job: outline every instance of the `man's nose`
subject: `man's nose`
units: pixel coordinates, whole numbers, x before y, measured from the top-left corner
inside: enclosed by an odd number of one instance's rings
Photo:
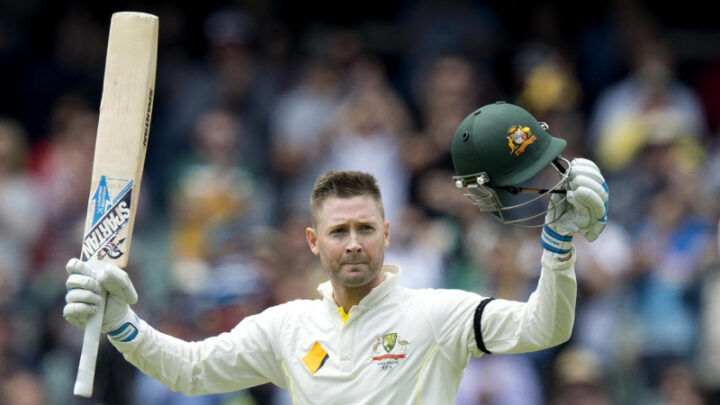
[[[358,253],[362,251],[362,246],[359,242],[355,233],[353,231],[350,236],[350,240],[346,246],[346,252],[349,253]]]

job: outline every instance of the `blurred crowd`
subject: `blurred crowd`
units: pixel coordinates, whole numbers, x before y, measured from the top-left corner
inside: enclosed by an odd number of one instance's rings
[[[675,36],[651,10],[634,1],[587,7],[596,15],[568,33],[559,6],[510,7],[461,0],[398,2],[380,18],[359,17],[340,23],[294,19],[280,2],[242,2],[188,10],[166,3],[134,7],[159,15],[161,28],[155,106],[129,271],[141,298],[134,310],[160,330],[186,340],[196,340],[228,330],[246,316],[291,299],[319,297],[314,289],[325,276],[305,243],[309,196],[315,176],[331,168],[369,171],[379,179],[392,238],[385,260],[403,267],[402,284],[411,287],[458,288],[496,297],[526,301],[539,276],[539,230],[507,227],[476,211],[451,182],[450,138],[459,122],[477,107],[500,99],[519,104],[550,125],[550,133],[569,142],[562,156],[594,159],[606,175],[611,193],[608,227],[592,246],[576,236],[578,285],[577,316],[572,340],[560,347],[531,354],[471,359],[459,390],[457,404],[720,404],[720,268],[717,243],[720,191],[720,55],[712,44],[702,47],[704,36]],[[268,385],[241,392],[190,398],[172,392],[127,364],[106,341],[101,344],[93,402],[71,396],[83,333],[63,320],[65,262],[80,253],[104,65],[109,11],[71,2],[55,3],[9,1],[0,6],[0,337],[0,404],[289,404],[289,396]],[[48,38],[39,39],[35,29],[41,25]]]

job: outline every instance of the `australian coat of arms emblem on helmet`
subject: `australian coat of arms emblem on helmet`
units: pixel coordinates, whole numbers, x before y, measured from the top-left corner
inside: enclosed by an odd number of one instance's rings
[[[520,125],[513,125],[507,131],[508,135],[507,138],[511,156],[512,155],[518,156],[524,152],[526,148],[536,140],[536,137],[531,132],[529,127]]]

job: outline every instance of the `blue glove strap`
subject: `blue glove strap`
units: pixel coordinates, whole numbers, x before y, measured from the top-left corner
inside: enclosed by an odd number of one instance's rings
[[[604,203],[605,211],[605,215],[600,220],[600,222],[607,223],[609,206],[609,190],[608,186],[606,182],[603,182],[602,185],[603,188],[606,192],[608,197]]]
[[[108,333],[109,338],[116,341],[121,342],[130,342],[138,335],[138,331],[136,326],[130,322],[126,322],[119,328],[115,330]]]
[[[545,249],[555,253],[561,254],[565,254],[569,252],[572,248],[572,236],[561,235],[555,232],[547,226],[544,226],[543,229],[540,240],[541,240],[541,244]]]

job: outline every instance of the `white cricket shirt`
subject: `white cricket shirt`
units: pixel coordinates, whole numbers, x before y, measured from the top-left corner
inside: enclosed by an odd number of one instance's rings
[[[386,279],[350,311],[348,320],[344,323],[333,298],[329,281],[317,287],[323,299],[294,301],[269,308],[259,314],[247,317],[229,332],[198,342],[185,342],[157,331],[143,321],[138,324],[138,336],[129,343],[112,342],[133,365],[173,389],[191,395],[233,391],[269,382],[288,390],[295,404],[393,404],[454,404],[458,385],[471,354],[480,357],[473,324],[476,309],[484,297],[461,290],[406,289],[397,285],[398,267],[385,264]],[[541,277],[536,290],[526,303],[497,299],[486,304],[481,317],[481,334],[485,346],[491,353],[518,353],[543,349],[564,342],[569,338],[573,324],[576,289],[573,256],[564,263],[557,254],[543,251]]]

